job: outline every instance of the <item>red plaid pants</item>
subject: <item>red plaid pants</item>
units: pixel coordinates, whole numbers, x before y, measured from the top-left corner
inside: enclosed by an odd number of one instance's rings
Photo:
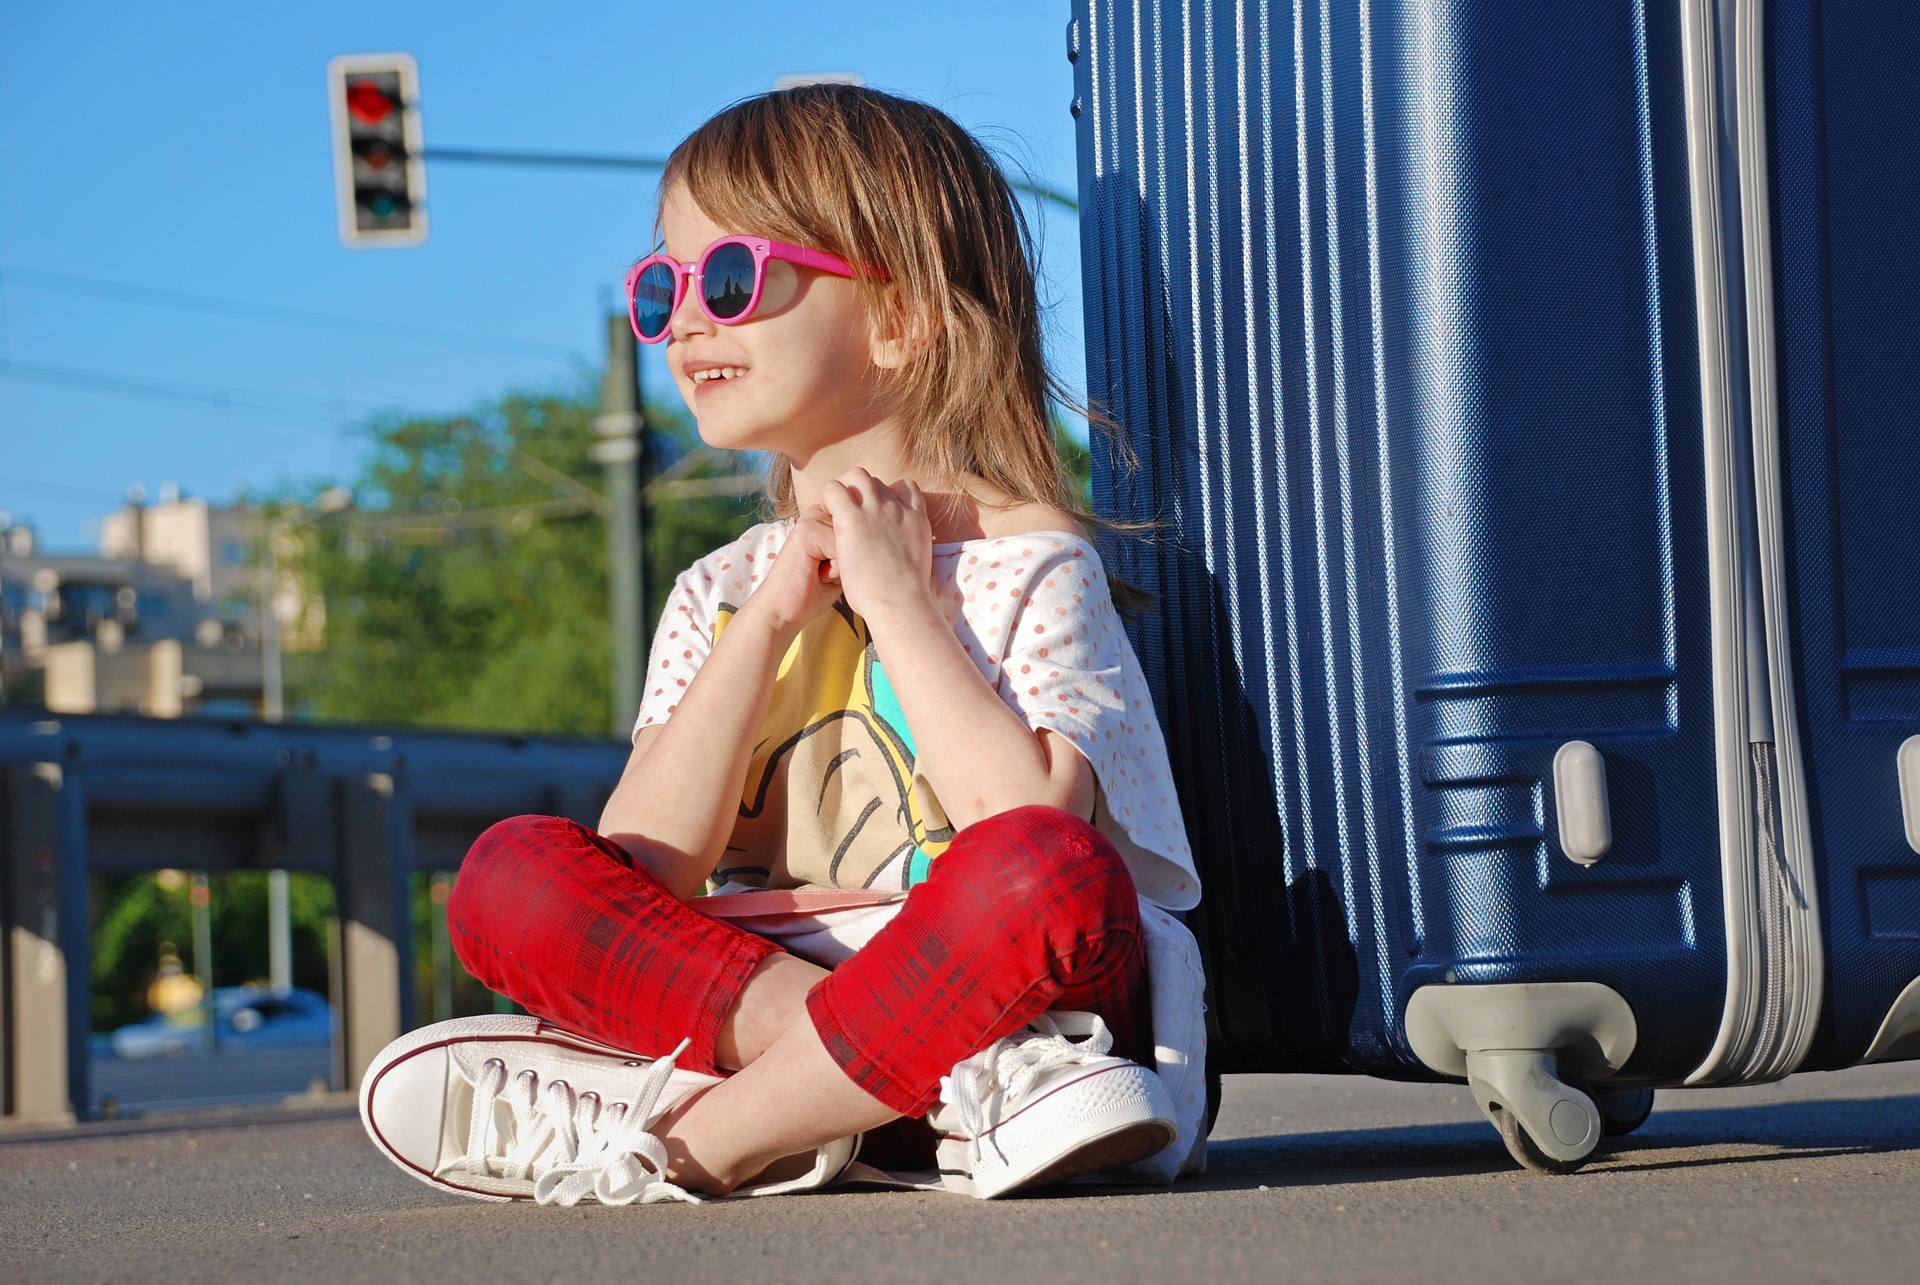
[[[920,1116],[937,1101],[938,1081],[957,1063],[1051,1009],[1100,1013],[1115,1034],[1115,1052],[1150,1062],[1150,1020],[1138,901],[1125,864],[1104,834],[1068,811],[1032,805],[987,818],[959,832],[886,927],[810,992],[806,1008],[826,1049],[857,1085],[894,1110]],[[612,841],[562,817],[521,816],[490,827],[469,852],[447,906],[453,945],[472,976],[545,1020],[641,1056],[662,1056],[691,1036],[680,1065],[713,1074],[716,1036],[755,967],[780,947],[682,902]]]

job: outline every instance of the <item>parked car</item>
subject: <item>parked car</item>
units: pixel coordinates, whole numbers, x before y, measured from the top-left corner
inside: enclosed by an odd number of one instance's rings
[[[332,1042],[333,1014],[326,996],[299,988],[277,993],[267,988],[250,986],[218,987],[212,993],[214,1043],[220,1051],[272,1048],[325,1048]],[[123,1059],[176,1056],[205,1049],[204,1011],[197,1007],[174,1015],[157,1014],[114,1030],[108,1038],[114,1054]]]

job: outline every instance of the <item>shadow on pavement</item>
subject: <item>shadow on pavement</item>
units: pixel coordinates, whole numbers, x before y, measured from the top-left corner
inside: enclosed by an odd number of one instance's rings
[[[1726,1107],[1662,1107],[1630,1137],[1607,1140],[1591,1164],[1574,1177],[1695,1169],[1920,1151],[1920,1094],[1872,1098],[1838,1098]],[[1343,1184],[1390,1183],[1422,1178],[1520,1174],[1490,1124],[1469,1122],[1293,1133],[1219,1140],[1211,1146],[1208,1174],[1179,1183],[1181,1193]],[[353,1129],[354,1105],[349,1094],[315,1100],[310,1107],[193,1112],[134,1121],[95,1122],[59,1132],[0,1136],[0,1153],[12,1145],[74,1144],[177,1129],[203,1132],[301,1124]],[[1076,1184],[1017,1195],[1016,1201],[1164,1195],[1165,1188]]]
[[[1603,1174],[1735,1165],[1920,1150],[1920,1095],[1865,1099],[1833,1099],[1721,1108],[1658,1109],[1641,1129],[1626,1138],[1608,1139],[1584,1173]],[[1519,1172],[1490,1124],[1470,1122],[1287,1134],[1213,1142],[1206,1176],[1181,1182],[1181,1190],[1202,1191],[1344,1183],[1389,1182],[1440,1176]],[[1753,1154],[1674,1154],[1727,1146],[1769,1148]],[[1097,1188],[1104,1194],[1151,1193],[1145,1188]],[[1067,1188],[1053,1194],[1066,1195],[1090,1190]]]
[[[0,1132],[0,1151],[13,1147],[86,1144],[101,1140],[173,1132],[205,1133],[220,1130],[238,1130],[315,1122],[357,1120],[357,1098],[351,1093],[291,1094],[274,1104],[200,1107],[120,1118]]]

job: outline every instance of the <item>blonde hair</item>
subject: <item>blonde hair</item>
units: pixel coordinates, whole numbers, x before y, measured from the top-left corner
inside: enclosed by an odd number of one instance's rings
[[[1030,228],[998,163],[972,135],[935,107],[872,89],[839,84],[814,84],[755,96],[735,104],[704,123],[674,150],[662,175],[662,192],[680,184],[705,214],[720,225],[834,253],[853,264],[879,269],[855,278],[874,316],[914,337],[917,351],[900,370],[886,372],[901,408],[909,466],[942,486],[963,486],[968,477],[982,478],[1015,502],[1039,502],[1071,513],[1092,527],[1112,531],[1135,526],[1095,517],[1064,480],[1049,417],[1049,402],[1074,403],[1046,368]],[[790,461],[775,455],[766,494],[775,517],[792,517],[796,511]],[[1079,409],[1099,431],[1110,431],[1102,416]],[[1124,439],[1108,433],[1131,467]]]

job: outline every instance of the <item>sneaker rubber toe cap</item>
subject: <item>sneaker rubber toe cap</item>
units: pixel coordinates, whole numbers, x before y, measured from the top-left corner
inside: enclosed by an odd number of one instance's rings
[[[449,1096],[448,1053],[444,1047],[422,1050],[377,1070],[365,1100],[362,1114],[370,1134],[395,1159],[426,1174],[433,1174],[441,1161],[445,1119]]]

